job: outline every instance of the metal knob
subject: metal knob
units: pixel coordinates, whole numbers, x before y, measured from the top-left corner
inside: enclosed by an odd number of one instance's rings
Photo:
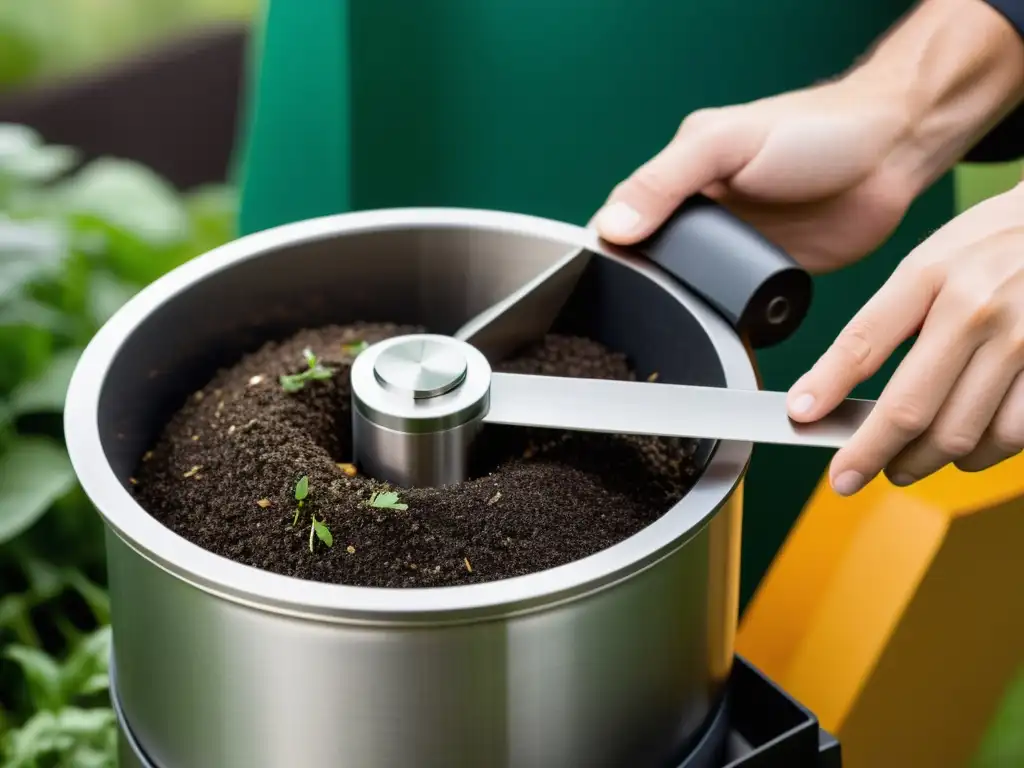
[[[367,474],[401,487],[433,487],[461,482],[468,476],[470,446],[478,434],[490,403],[491,369],[484,355],[467,343],[445,336],[418,334],[389,339],[370,346],[359,355],[352,367],[353,443],[355,461]]]

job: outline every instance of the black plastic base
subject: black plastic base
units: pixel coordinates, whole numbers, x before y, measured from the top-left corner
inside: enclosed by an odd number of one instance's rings
[[[772,682],[742,657],[737,656],[730,682],[727,703],[730,732],[727,739],[725,753],[713,768],[841,768],[841,750],[838,741],[820,727],[816,717]],[[705,768],[695,762],[692,768]],[[691,768],[687,761],[681,768]]]
[[[742,657],[736,656],[725,706],[720,709],[704,736],[679,768],[841,768],[841,752],[839,742],[820,727],[814,715],[784,692]],[[111,697],[121,732],[122,748],[126,751],[121,760],[134,768],[156,768],[144,753],[128,727],[117,693],[115,669],[111,658]]]

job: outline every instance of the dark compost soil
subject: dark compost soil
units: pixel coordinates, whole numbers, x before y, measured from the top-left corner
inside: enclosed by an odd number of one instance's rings
[[[193,543],[235,561],[293,577],[360,586],[423,587],[490,581],[531,573],[580,559],[624,540],[659,517],[686,492],[695,473],[692,441],[488,427],[483,433],[476,478],[448,488],[396,489],[407,510],[371,507],[367,501],[382,484],[352,471],[349,368],[358,342],[370,343],[417,328],[367,324],[304,330],[283,343],[270,343],[222,373],[190,398],[140,464],[132,486],[140,503],[158,520]],[[627,380],[635,378],[624,357],[586,339],[552,336],[497,369],[513,372]],[[298,392],[285,392],[278,377],[305,369],[303,349],[310,348],[334,374],[329,379],[310,381]],[[316,539],[310,553],[312,514],[331,530],[333,546]],[[308,475],[308,494],[295,523],[295,484]]]

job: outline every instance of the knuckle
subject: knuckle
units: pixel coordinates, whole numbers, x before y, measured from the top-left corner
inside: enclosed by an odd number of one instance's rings
[[[1018,420],[1012,421],[1005,419],[998,419],[992,426],[989,439],[995,448],[1002,453],[1014,454],[1024,450],[1024,424]]]
[[[930,439],[936,449],[942,456],[960,458],[968,455],[978,446],[979,436],[963,432],[949,431],[937,431]]]
[[[629,187],[638,192],[644,197],[665,200],[673,199],[679,195],[672,175],[661,163],[652,162],[640,167],[622,186]]]
[[[922,434],[930,423],[929,415],[920,401],[907,397],[903,397],[881,407],[883,419],[893,426],[902,433],[915,436]]]
[[[979,332],[988,330],[998,321],[1001,315],[1001,304],[997,289],[987,285],[979,285],[976,281],[964,280],[952,282],[950,289],[950,300],[953,306],[963,319],[964,326],[970,331]]]
[[[867,365],[871,357],[873,345],[871,328],[864,322],[855,320],[848,325],[832,344],[832,352],[845,363],[859,370]]]
[[[1007,356],[1013,361],[1019,364],[1024,364],[1024,323],[1017,322],[1007,331],[1006,336]]]
[[[714,127],[721,113],[721,108],[701,108],[690,113],[681,121],[680,126],[676,134],[678,136],[704,132]]]
[[[931,285],[938,285],[944,283],[948,273],[948,267],[946,261],[919,247],[913,251],[899,263],[897,270],[912,279],[925,282]]]

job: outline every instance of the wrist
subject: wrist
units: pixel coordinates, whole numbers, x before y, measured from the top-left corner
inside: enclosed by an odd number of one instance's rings
[[[1024,92],[1024,43],[1013,26],[984,0],[926,0],[880,43],[867,59],[843,78],[894,114],[899,125],[890,162],[920,192],[943,174],[1020,102]]]

